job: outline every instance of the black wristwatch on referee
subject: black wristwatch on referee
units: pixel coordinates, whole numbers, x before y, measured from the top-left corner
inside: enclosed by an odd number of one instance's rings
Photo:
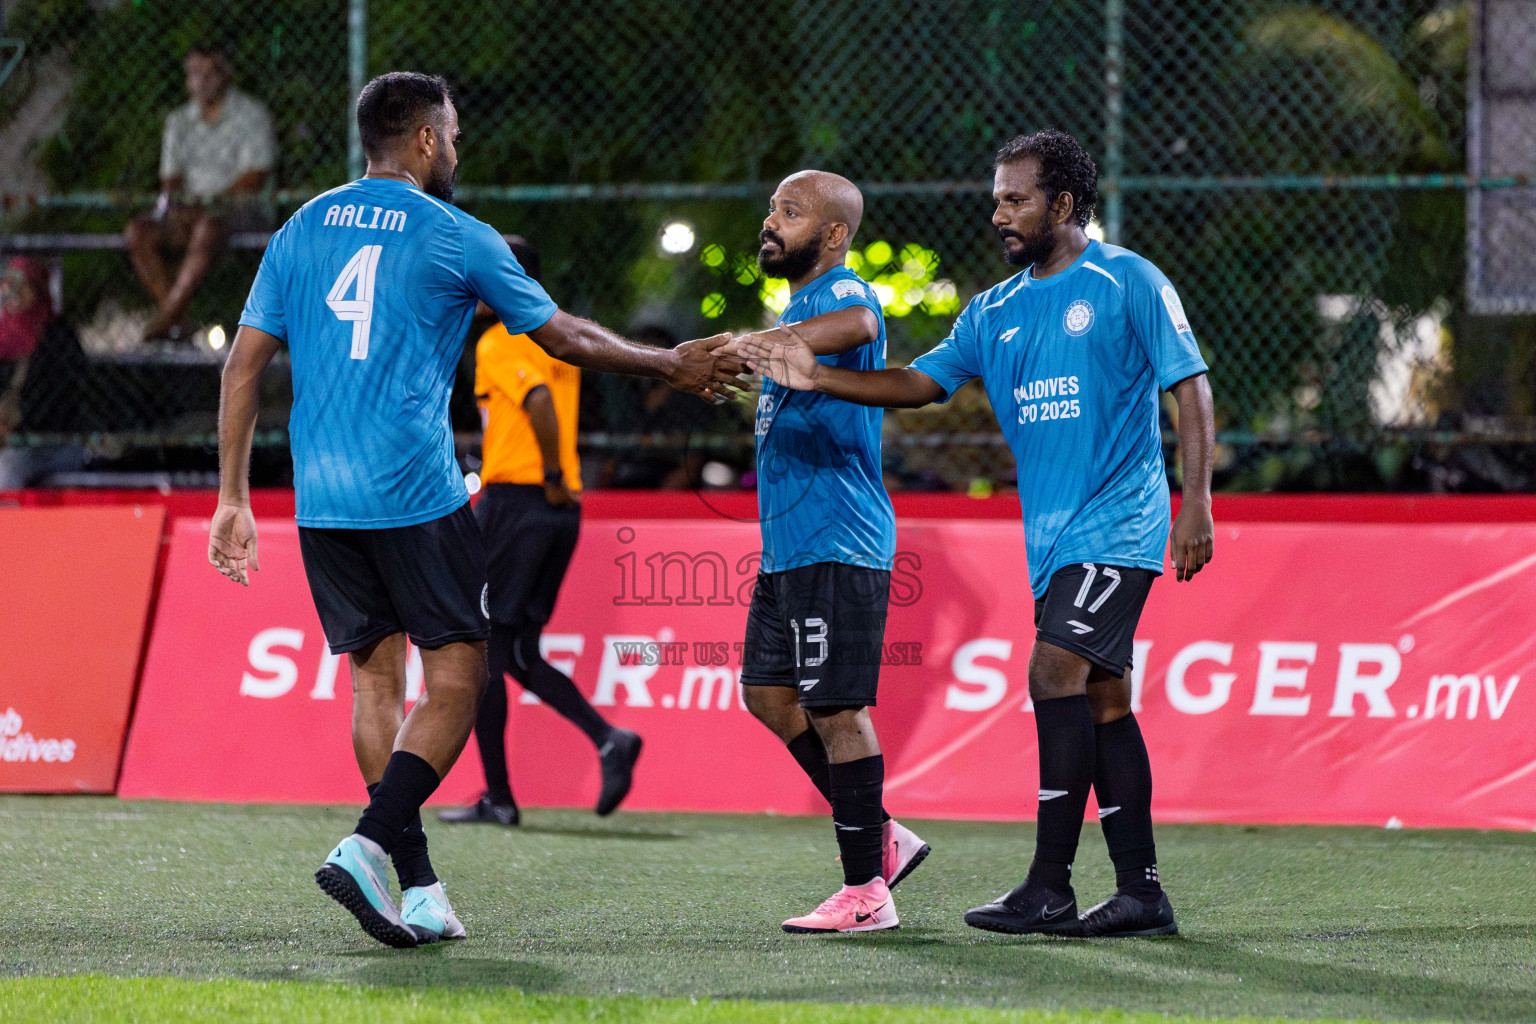
[[[563,478],[563,471],[559,468],[545,469],[543,476],[544,484],[546,485],[562,483]]]

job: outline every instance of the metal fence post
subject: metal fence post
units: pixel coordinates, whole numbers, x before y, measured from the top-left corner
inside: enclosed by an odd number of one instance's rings
[[[1120,245],[1123,205],[1121,182],[1123,171],[1123,34],[1124,0],[1105,0],[1105,141],[1103,175],[1101,181],[1101,192],[1104,198],[1102,227],[1105,242]]]
[[[349,101],[347,110],[348,160],[348,175],[353,180],[361,178],[365,171],[364,155],[354,112],[357,99],[366,81],[367,71],[367,0],[349,0],[348,21],[348,71]]]

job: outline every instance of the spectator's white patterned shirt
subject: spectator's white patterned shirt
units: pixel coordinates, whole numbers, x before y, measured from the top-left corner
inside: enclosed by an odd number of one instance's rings
[[[194,100],[172,111],[165,120],[160,169],[160,179],[183,176],[185,192],[205,200],[223,194],[242,174],[252,171],[270,171],[275,163],[277,147],[270,114],[262,102],[231,88],[226,94],[218,120],[211,124],[204,122],[199,104]]]

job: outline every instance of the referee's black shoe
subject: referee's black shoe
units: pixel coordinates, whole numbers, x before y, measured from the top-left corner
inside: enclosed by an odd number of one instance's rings
[[[643,742],[639,735],[626,729],[613,728],[609,737],[599,749],[602,782],[600,794],[595,809],[596,815],[605,816],[613,812],[626,797],[631,787],[633,768],[640,754]]]
[[[975,928],[1012,934],[1040,934],[1082,937],[1085,933],[1083,924],[1078,917],[1075,896],[1070,889],[1064,894],[1031,877],[1010,892],[994,901],[967,911],[964,916],[965,923]]]
[[[440,821],[450,823],[474,823],[497,824],[505,826],[518,826],[520,819],[520,811],[513,800],[501,801],[493,800],[491,794],[486,793],[474,804],[467,807],[443,811],[438,815]]]
[[[1179,934],[1173,910],[1165,892],[1160,891],[1155,900],[1144,900],[1127,892],[1119,892],[1088,910],[1081,916],[1088,937],[1147,937]]]

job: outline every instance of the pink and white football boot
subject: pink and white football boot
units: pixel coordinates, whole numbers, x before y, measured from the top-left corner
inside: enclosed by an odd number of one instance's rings
[[[914,833],[893,819],[888,819],[883,825],[883,877],[888,880],[888,887],[893,889],[916,868],[921,864],[931,851],[930,846]]]
[[[859,886],[844,886],[825,901],[812,913],[785,921],[782,926],[785,932],[802,934],[849,933],[899,928],[899,921],[889,889],[883,879],[877,876],[869,882]]]

